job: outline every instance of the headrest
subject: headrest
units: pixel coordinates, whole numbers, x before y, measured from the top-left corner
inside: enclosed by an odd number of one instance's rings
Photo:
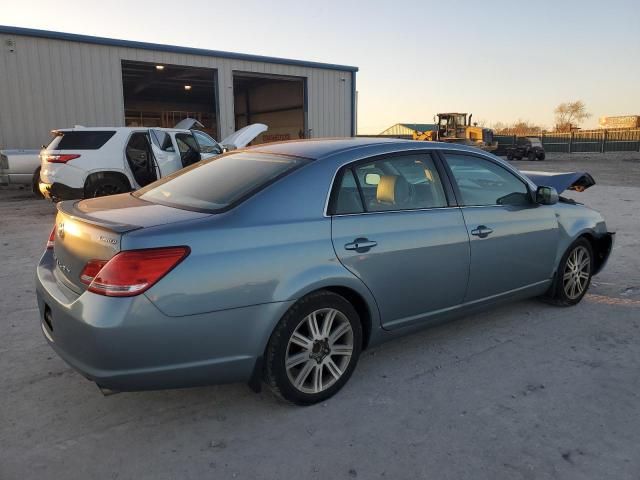
[[[396,205],[404,202],[408,199],[409,187],[408,183],[404,178],[404,177],[392,175],[382,175],[378,184],[376,196],[378,202],[392,204]]]

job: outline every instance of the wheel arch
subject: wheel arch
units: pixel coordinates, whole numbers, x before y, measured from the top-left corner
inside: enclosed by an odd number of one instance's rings
[[[84,186],[83,188],[86,189],[92,182],[100,180],[106,178],[117,178],[124,181],[128,184],[130,189],[133,190],[134,188],[130,178],[123,172],[118,170],[101,170],[89,173],[85,179]]]
[[[584,238],[590,243],[594,257],[594,263],[593,276],[600,272],[606,263],[613,247],[613,239],[611,234],[597,235],[592,231],[585,231],[575,239]]]
[[[322,271],[308,272],[301,277],[297,276],[279,287],[282,292],[286,291],[286,299],[297,301],[311,294],[322,290],[326,290],[337,294],[345,298],[357,311],[362,324],[363,334],[363,350],[368,346],[372,337],[381,325],[378,306],[373,295],[361,280],[349,272],[340,268],[337,272],[334,265],[328,272],[323,267]],[[317,280],[309,281],[312,276]],[[305,286],[300,288],[300,284]]]

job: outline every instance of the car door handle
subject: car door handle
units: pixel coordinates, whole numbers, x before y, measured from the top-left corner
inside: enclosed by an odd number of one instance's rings
[[[475,229],[471,231],[471,235],[477,236],[481,238],[485,238],[490,235],[493,231],[492,229],[487,227],[483,225],[480,225]]]
[[[359,253],[363,253],[378,245],[376,241],[371,241],[366,238],[356,238],[353,242],[345,244],[344,247],[347,250],[354,250]]]

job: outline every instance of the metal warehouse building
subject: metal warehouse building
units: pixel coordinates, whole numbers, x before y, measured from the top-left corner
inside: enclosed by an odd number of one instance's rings
[[[270,128],[253,143],[290,139],[356,135],[356,67],[121,40],[14,27],[0,26],[0,148],[37,148],[48,142],[50,129],[77,126],[132,126],[171,127],[184,117],[197,118],[213,136],[219,139],[250,123],[266,123]]]

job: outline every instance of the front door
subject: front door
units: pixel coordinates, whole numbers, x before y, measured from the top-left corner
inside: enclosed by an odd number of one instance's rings
[[[470,239],[471,263],[469,285],[464,302],[469,302],[527,287],[534,287],[551,279],[554,269],[559,230],[553,206],[534,204],[526,183],[497,162],[478,156],[450,152],[443,155],[452,173]]]
[[[332,223],[332,239],[337,256],[343,265],[363,281],[375,298],[379,308],[383,326],[392,329],[426,321],[431,315],[462,304],[467,284],[469,264],[469,240],[460,209],[450,205],[434,162],[429,153],[398,156],[385,156],[344,168],[339,176],[340,187],[335,190],[331,203]]]

